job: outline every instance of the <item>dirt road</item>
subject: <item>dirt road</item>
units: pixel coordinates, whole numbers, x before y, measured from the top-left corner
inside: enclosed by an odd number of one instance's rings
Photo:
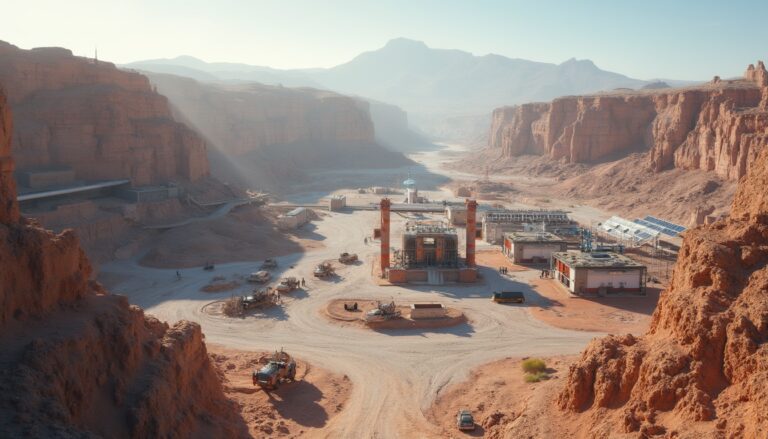
[[[371,277],[371,266],[378,253],[378,246],[364,241],[371,234],[380,213],[372,211],[357,211],[353,213],[332,213],[315,223],[314,238],[324,243],[324,248],[307,253],[278,257],[279,267],[273,277],[289,275],[307,279],[309,285],[306,292],[299,292],[281,308],[275,308],[258,317],[231,319],[202,312],[206,304],[248,291],[247,283],[238,291],[211,294],[199,291],[214,276],[234,277],[256,271],[259,260],[218,265],[213,273],[197,268],[180,270],[183,279],[176,280],[176,270],[145,268],[131,261],[117,261],[101,267],[101,276],[113,292],[127,295],[132,302],[165,321],[187,319],[201,323],[207,341],[237,349],[262,351],[282,348],[294,355],[328,370],[347,375],[352,380],[352,394],[343,412],[331,419],[322,431],[311,435],[334,438],[439,437],[441,430],[426,420],[424,413],[444,387],[464,380],[472,367],[505,357],[544,356],[579,353],[590,339],[601,334],[562,330],[547,325],[533,318],[525,307],[546,302],[527,283],[538,276],[536,271],[514,273],[510,276],[501,276],[494,267],[481,268],[482,282],[473,286],[446,285],[438,286],[383,287],[375,285]],[[463,311],[470,323],[441,329],[372,331],[363,328],[335,326],[319,314],[330,300],[347,297],[417,301],[440,301]],[[362,260],[360,265],[338,269],[339,278],[328,282],[311,277],[314,264],[337,257],[343,251],[358,253]],[[527,305],[508,306],[495,304],[488,299],[491,291],[503,289],[523,290],[528,298]],[[405,218],[392,215],[392,242],[396,247]]]

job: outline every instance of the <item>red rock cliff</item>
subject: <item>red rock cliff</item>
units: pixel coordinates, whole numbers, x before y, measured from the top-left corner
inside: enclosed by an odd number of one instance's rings
[[[572,368],[558,401],[561,408],[576,411],[601,411],[602,415],[591,417],[594,436],[607,436],[611,426],[620,425],[626,432],[639,431],[644,434],[669,433],[689,433],[685,437],[696,437],[694,421],[715,421],[703,428],[712,437],[764,437],[768,428],[768,389],[765,385],[768,377],[768,239],[768,148],[764,148],[753,163],[747,178],[740,183],[729,218],[686,232],[670,286],[662,295],[647,334],[639,338],[628,336],[611,336],[593,341]]]
[[[538,154],[575,163],[594,162],[625,154],[629,151],[648,151],[648,165],[654,172],[672,167],[713,171],[724,178],[736,180],[745,175],[760,150],[768,141],[768,90],[768,74],[761,62],[757,67],[750,66],[743,81],[718,81],[698,87],[630,92],[612,92],[599,95],[558,98],[548,104],[537,103],[496,109],[493,113],[489,146],[501,148],[504,155]]]
[[[154,92],[147,78],[139,74],[119,70],[112,64],[73,56],[69,50],[58,48],[42,48],[24,50],[0,41],[0,82],[6,90],[16,120],[13,147],[17,168],[21,169],[62,165],[73,167],[79,179],[88,180],[129,178],[137,185],[167,182],[171,180],[196,180],[209,172],[204,142],[194,132],[173,119],[166,98]]]
[[[96,284],[89,281],[90,265],[73,234],[69,231],[56,235],[19,217],[11,173],[10,142],[11,119],[4,96],[0,95],[0,241],[0,393],[0,429],[5,437],[81,437],[92,436],[128,438],[165,437],[246,437],[248,432],[236,409],[223,393],[222,386],[208,357],[199,325],[182,321],[171,327],[143,313],[140,309],[129,305],[125,297],[108,295]]]

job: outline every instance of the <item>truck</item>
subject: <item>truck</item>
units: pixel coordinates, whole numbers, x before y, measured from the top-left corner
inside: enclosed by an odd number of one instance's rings
[[[386,303],[377,302],[377,307],[368,311],[365,316],[364,319],[366,323],[375,323],[395,319],[401,317],[401,313],[397,308],[394,302]]]
[[[313,273],[315,277],[322,278],[330,276],[334,274],[334,270],[330,262],[324,262],[317,265]]]
[[[358,258],[357,254],[345,252],[341,253],[339,258],[339,262],[346,264],[352,264],[357,262]]]
[[[300,282],[294,277],[289,277],[283,278],[280,282],[275,288],[278,292],[282,294],[286,294],[299,288]]]
[[[247,280],[251,283],[264,283],[268,282],[271,278],[271,274],[267,271],[261,270],[250,274]]]
[[[268,389],[273,390],[278,388],[281,383],[296,380],[296,361],[289,355],[282,350],[278,352],[276,351],[263,367],[258,370],[253,372],[252,376],[253,386],[257,385],[264,389]]]
[[[260,269],[263,270],[268,270],[273,269],[277,267],[277,263],[276,259],[268,258],[261,264]]]
[[[500,303],[524,303],[525,299],[523,293],[518,291],[503,291],[501,292],[494,292],[491,298],[493,302]]]

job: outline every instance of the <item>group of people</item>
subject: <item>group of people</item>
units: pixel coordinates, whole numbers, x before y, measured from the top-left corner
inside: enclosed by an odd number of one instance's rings
[[[541,273],[540,274],[540,278],[549,278],[550,276],[550,271],[547,269],[542,269]]]
[[[506,267],[499,267],[499,273],[504,275],[508,274],[508,268]]]

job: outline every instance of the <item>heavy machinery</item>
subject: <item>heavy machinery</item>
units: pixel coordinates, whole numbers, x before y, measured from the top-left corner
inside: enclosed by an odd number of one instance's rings
[[[377,307],[367,312],[365,316],[365,322],[368,323],[379,322],[393,319],[401,317],[401,312],[397,308],[393,300],[391,303],[385,304],[380,303],[382,302],[377,302]]]
[[[278,303],[278,297],[273,292],[266,290],[254,290],[251,295],[243,296],[240,297],[241,307],[244,311],[248,309],[269,307]]]
[[[332,275],[336,272],[330,262],[324,262],[317,265],[314,271],[314,276],[320,278],[324,278]]]
[[[296,362],[286,353],[281,348],[281,351],[276,351],[263,367],[261,367],[258,371],[254,371],[252,375],[253,385],[258,385],[263,388],[268,389],[277,389],[282,382],[291,381],[295,381],[296,373]]]
[[[294,277],[288,277],[282,279],[275,289],[282,294],[286,294],[299,288],[300,283],[299,280]]]
[[[277,262],[276,260],[271,258],[267,258],[262,264],[260,267],[261,270],[268,270],[273,269],[277,267]]]
[[[358,258],[357,254],[353,254],[346,252],[342,253],[341,253],[339,258],[339,262],[346,264],[352,264],[357,262]]]
[[[251,273],[247,280],[252,283],[263,283],[261,284],[268,282],[271,278],[271,274],[267,271],[261,270],[257,272]]]

